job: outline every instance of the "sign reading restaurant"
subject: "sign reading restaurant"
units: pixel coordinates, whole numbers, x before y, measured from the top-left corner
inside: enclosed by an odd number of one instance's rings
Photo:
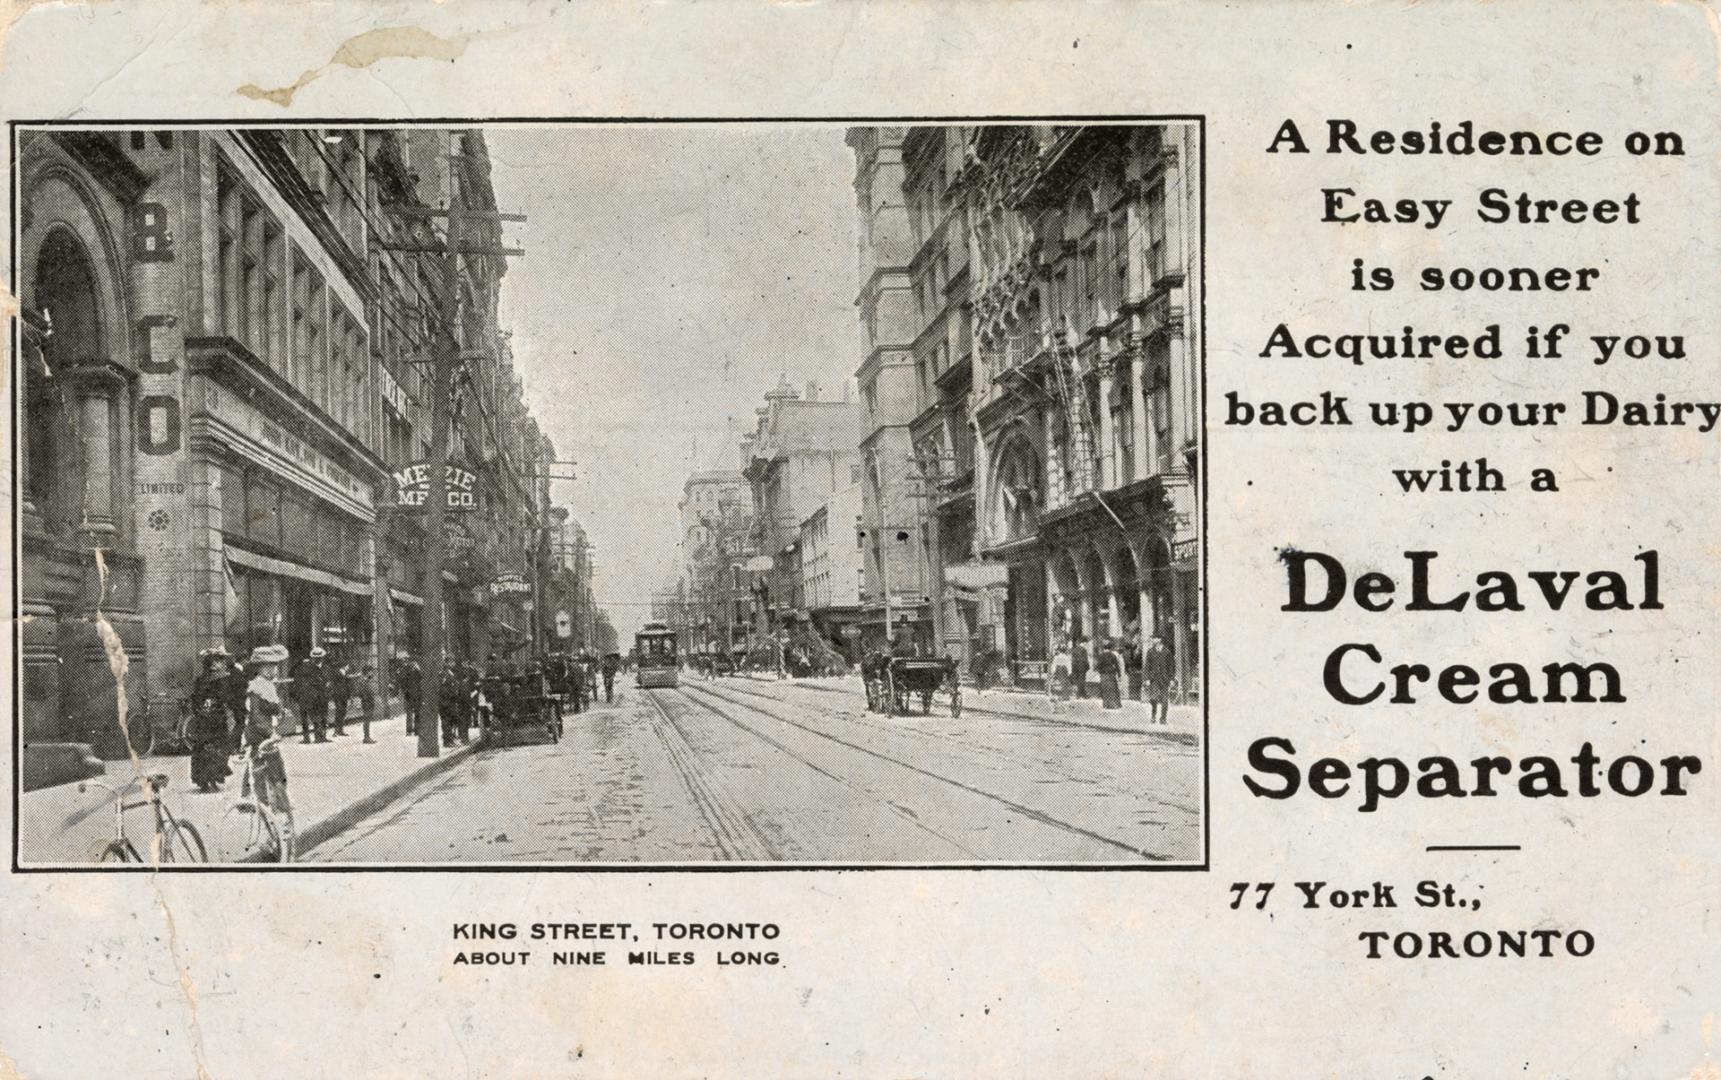
[[[497,576],[490,584],[489,589],[493,596],[515,596],[529,594],[532,590],[531,584],[523,575],[512,572],[506,572]]]
[[[426,505],[430,489],[431,467],[427,462],[414,462],[394,471],[397,506],[418,508]],[[445,468],[445,491],[448,510],[459,512],[470,511],[476,509],[475,473],[449,463]]]

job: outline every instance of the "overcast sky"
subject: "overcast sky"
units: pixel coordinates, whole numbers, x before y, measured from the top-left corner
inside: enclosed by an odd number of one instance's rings
[[[528,406],[578,479],[554,485],[553,494],[587,529],[595,548],[597,597],[625,636],[647,618],[650,592],[672,578],[677,567],[678,503],[685,478],[696,469],[737,468],[737,433],[751,427],[763,394],[784,374],[798,388],[815,379],[828,397],[838,396],[861,359],[863,343],[856,312],[858,223],[853,190],[853,159],[841,128],[821,126],[530,126],[486,130],[498,205],[529,216],[507,233],[527,254],[513,261],[502,288],[501,324],[511,338]]]

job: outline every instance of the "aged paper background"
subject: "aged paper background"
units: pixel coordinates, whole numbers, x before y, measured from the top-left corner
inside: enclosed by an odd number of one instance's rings
[[[1721,739],[1717,732],[1716,436],[1620,427],[1408,437],[1369,430],[1270,432],[1217,426],[1222,394],[1571,398],[1593,384],[1635,396],[1716,397],[1721,180],[1721,15],[1694,3],[1086,5],[499,4],[46,4],[13,8],[0,84],[8,118],[276,120],[354,116],[916,116],[1195,113],[1206,114],[1210,522],[1212,872],[1206,873],[273,874],[7,876],[0,886],[0,1076],[603,1076],[1721,1077],[1715,1015],[1721,1010]],[[1254,799],[1241,784],[1248,744],[1276,733],[1315,753],[1569,754],[1585,738],[1607,743],[1611,724],[1635,728],[1649,752],[1705,756],[1691,798],[1401,801],[1364,816],[1348,801]],[[1625,568],[1643,547],[1660,550],[1666,612],[1418,620],[1355,611],[1299,621],[1281,613],[1285,545],[1333,552],[1352,566],[1403,570],[1401,550],[1432,546],[1459,573],[1490,567]],[[464,919],[771,920],[783,926],[779,969],[457,970],[448,927]],[[1421,706],[1342,710],[1320,692],[1321,658],[1343,640],[1374,641],[1390,659],[1547,659],[1605,649],[1627,678],[1633,704],[1608,712]],[[1416,369],[1256,359],[1275,323],[1328,332],[1411,322],[1462,332],[1558,319],[1598,332],[1685,333],[1691,358],[1678,367],[1516,363],[1509,378],[1465,362]],[[1264,155],[1279,122],[1294,117],[1312,140],[1334,115],[1390,130],[1469,118],[1483,127],[1683,133],[1684,159],[1433,159]],[[1641,192],[1646,222],[1613,231],[1382,227],[1367,232],[1320,224],[1318,187],[1340,183],[1392,197],[1455,197],[1459,214],[1482,185],[1591,198]],[[1402,292],[1389,302],[1344,290],[1351,258],[1607,267],[1593,296],[1463,302]],[[1360,929],[1587,927],[1598,946],[1585,960],[1363,960]],[[1229,910],[1233,881],[1417,882],[1427,877],[1481,892],[1480,913]],[[1563,494],[1402,496],[1386,469],[1482,454],[1510,468],[1557,467]],[[1521,843],[1517,854],[1427,853],[1428,843]]]

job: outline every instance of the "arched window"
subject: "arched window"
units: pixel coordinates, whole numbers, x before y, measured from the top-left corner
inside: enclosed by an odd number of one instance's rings
[[[1000,543],[1029,538],[1037,534],[1039,514],[1042,508],[1041,479],[1038,459],[1024,440],[1018,438],[1011,441],[1002,449],[994,476],[990,510],[993,537]]]
[[[76,492],[66,487],[64,474],[73,467],[76,451],[68,389],[70,371],[78,365],[104,358],[96,276],[86,248],[69,229],[57,228],[48,234],[38,254],[31,301],[44,331],[39,361],[26,365],[27,421],[25,425],[28,482],[27,495],[51,527],[75,528],[78,511]]]

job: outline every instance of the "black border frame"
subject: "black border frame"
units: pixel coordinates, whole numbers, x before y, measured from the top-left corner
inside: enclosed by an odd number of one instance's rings
[[[1206,113],[1094,114],[877,116],[431,117],[410,119],[379,117],[300,117],[274,122],[214,118],[159,120],[8,120],[8,149],[12,186],[8,231],[11,254],[7,284],[18,297],[18,252],[21,180],[17,170],[20,131],[27,129],[93,128],[116,131],[314,127],[484,127],[497,124],[574,126],[767,124],[836,126],[935,123],[1001,124],[1076,121],[1122,125],[1179,122],[1196,124],[1199,134],[1200,202],[1198,228],[1201,292],[1198,403],[1200,582],[1201,587],[1202,851],[1200,863],[1164,865],[1153,863],[766,863],[708,864],[666,863],[612,864],[554,863],[454,864],[292,864],[258,865],[204,864],[147,866],[26,866],[21,863],[20,819],[22,788],[22,629],[18,616],[21,606],[21,499],[15,489],[11,501],[12,549],[11,627],[14,670],[12,681],[12,824],[10,873],[17,875],[168,873],[208,874],[305,873],[502,873],[659,874],[962,871],[966,872],[1033,871],[1064,873],[1211,872],[1212,831],[1210,571],[1208,413],[1208,131]],[[18,394],[22,312],[11,318],[9,373],[14,396],[10,418],[12,476],[17,475],[19,421],[24,405]]]

